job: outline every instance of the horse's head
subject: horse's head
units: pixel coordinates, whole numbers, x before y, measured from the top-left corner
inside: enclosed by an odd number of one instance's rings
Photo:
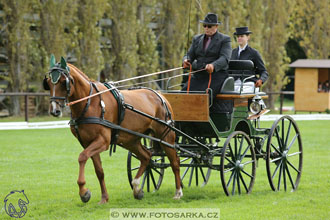
[[[50,91],[50,105],[49,109],[51,114],[56,117],[62,117],[62,110],[68,100],[68,98],[72,95],[73,91],[73,87],[74,81],[70,74],[70,69],[67,64],[64,58],[62,56],[60,63],[56,63],[54,55],[51,56],[50,65],[49,78],[45,77],[43,81],[43,85],[44,89]]]

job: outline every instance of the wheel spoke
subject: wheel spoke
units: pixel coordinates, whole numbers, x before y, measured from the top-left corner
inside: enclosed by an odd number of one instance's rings
[[[198,186],[198,167],[195,167],[195,171],[196,181],[196,186]]]
[[[298,135],[299,134],[296,134],[290,143],[288,147],[288,150],[290,150],[290,149],[293,145],[293,144],[295,141]]]
[[[187,167],[183,174],[181,178],[181,180],[183,180],[185,176],[190,168],[191,167]]]
[[[287,157],[290,157],[301,154],[300,150],[299,152],[291,153],[293,154],[288,154]]]
[[[191,169],[191,173],[190,174],[188,186],[190,187],[191,185],[193,175],[194,171],[194,170],[193,166]]]
[[[236,181],[236,172],[234,172],[233,186],[232,191],[232,195],[236,194],[235,193]]]
[[[278,169],[282,163],[282,159],[279,164],[277,166],[272,176],[272,178],[273,180],[275,176],[278,170]]]
[[[250,149],[251,145],[249,145],[245,150],[240,158],[240,160],[244,160],[243,159],[246,155],[247,151]]]
[[[239,175],[239,176],[241,180],[246,191],[247,193],[248,191],[248,189],[245,182],[243,177],[242,176],[240,172]]]
[[[275,129],[275,132],[277,140],[279,145],[280,151],[281,151],[285,150],[283,149],[283,145],[282,141],[280,137],[277,129]]]
[[[202,167],[199,167],[202,177],[204,181],[205,182],[206,182],[206,178],[203,170]]]
[[[224,170],[224,174],[225,173],[229,172],[235,169],[235,167],[231,167],[233,168],[230,168],[226,170]]]
[[[287,144],[289,137],[291,129],[292,122],[290,121],[289,120],[289,124],[286,136],[285,143],[284,145],[287,146]]]
[[[235,166],[236,164],[234,162],[230,160],[226,157],[225,158],[226,160]]]
[[[254,160],[250,160],[252,161],[248,161],[242,164],[243,165],[245,166],[246,165],[254,162]]]
[[[235,156],[234,156],[232,148],[230,142],[228,145],[228,149],[229,148],[232,160],[235,160]]]
[[[286,162],[298,173],[300,173],[300,171],[289,161]]]
[[[253,178],[253,176],[246,172],[247,171],[241,170],[241,172],[242,172],[246,175],[250,177],[252,180]]]
[[[147,181],[147,192],[150,192],[150,174],[149,176],[150,172],[148,170]]]
[[[136,155],[132,153],[131,156],[133,156],[135,158],[139,160]]]
[[[271,143],[272,148],[280,155],[282,155],[282,153],[277,149],[279,148],[277,148]]]
[[[151,179],[155,189],[157,190],[158,188],[156,183],[155,180],[152,170],[150,170],[150,173]]]
[[[290,181],[293,189],[295,190],[295,188],[290,172],[288,166],[285,167],[286,170]]]
[[[227,184],[227,188],[228,188],[231,182],[235,172],[234,170],[231,174]]]
[[[272,163],[277,161],[283,158],[279,157],[277,158],[276,158],[270,161]]]
[[[285,168],[286,166],[284,162],[283,167],[283,180],[284,188],[285,192],[287,188],[286,185],[286,179]]]
[[[189,157],[186,158],[180,161],[180,163],[182,163],[190,159]]]
[[[281,179],[283,166],[283,163],[281,163],[280,169],[279,173],[280,171],[279,175],[278,184],[278,190],[280,190]],[[282,162],[282,161],[281,160],[281,162]]]
[[[153,170],[161,176],[162,176],[162,173],[155,168],[152,168],[152,170]]]
[[[145,181],[148,174],[148,173],[147,169],[144,173],[143,180],[142,179],[141,189],[145,188],[144,187]]]
[[[139,167],[134,167],[136,168],[132,168],[131,171],[133,171],[139,169]]]
[[[282,129],[281,129],[282,137],[281,137],[282,138],[282,141],[284,140],[285,120],[283,120],[281,122],[282,123]],[[283,150],[285,150],[284,148]],[[284,143],[283,143],[284,144]],[[285,145],[284,145],[285,146]]]
[[[241,154],[241,152],[243,145],[244,140],[244,136],[242,135],[240,144],[239,151],[237,156],[237,160]]]
[[[234,137],[235,143],[235,151],[234,160],[238,159],[237,158],[237,137]]]
[[[239,175],[238,177],[239,173],[236,174],[237,178],[236,177],[237,181],[238,193],[240,196],[241,192],[240,184]]]

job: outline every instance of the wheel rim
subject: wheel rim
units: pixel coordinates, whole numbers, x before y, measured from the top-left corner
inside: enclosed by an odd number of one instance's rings
[[[255,179],[256,165],[256,158],[254,150],[252,143],[250,139],[245,133],[240,131],[235,131],[227,138],[222,150],[220,165],[220,173],[222,184],[224,191],[227,196],[238,194],[246,193],[250,193],[254,184]]]
[[[301,136],[298,128],[295,122],[290,116],[284,116],[274,122],[269,134],[267,144],[267,153],[266,164],[268,180],[272,190],[277,191],[283,189],[286,191],[289,187],[293,191],[297,189],[300,180],[302,168],[303,156]]]
[[[165,160],[164,156],[152,156],[150,160],[150,162],[142,176],[142,180],[140,186],[140,188],[147,192],[156,191],[159,189],[163,179],[165,169],[163,168],[158,168],[157,165],[166,163],[165,162]],[[128,180],[131,187],[133,189],[132,181],[136,174],[140,166],[140,162],[136,155],[130,152],[128,152],[127,163],[127,168]],[[145,144],[150,142],[148,141],[150,140],[143,140],[144,146],[149,146]]]

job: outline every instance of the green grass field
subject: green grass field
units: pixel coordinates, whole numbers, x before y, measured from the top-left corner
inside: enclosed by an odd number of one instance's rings
[[[178,201],[172,199],[175,190],[173,174],[169,168],[165,172],[165,177],[159,191],[152,193],[145,192],[145,198],[140,201],[134,199],[127,179],[126,166],[127,151],[117,147],[117,152],[110,158],[108,152],[104,152],[102,156],[105,179],[110,198],[108,203],[104,205],[98,205],[100,198],[100,188],[91,161],[87,161],[86,172],[86,185],[92,192],[92,197],[88,204],[82,203],[78,194],[78,187],[76,183],[78,175],[78,156],[82,149],[68,129],[31,130],[13,131],[0,131],[0,219],[13,219],[6,214],[4,207],[4,199],[11,190],[24,190],[29,200],[28,210],[23,219],[109,219],[109,208],[221,208],[221,219],[330,219],[330,159],[330,121],[297,121],[302,135],[304,152],[304,160],[302,176],[298,190],[294,192],[273,192],[268,183],[264,160],[259,160],[255,185],[251,194],[231,197],[225,196],[221,184],[219,172],[213,171],[209,183],[204,187],[185,187],[182,199]],[[264,127],[270,127],[272,122],[263,122]]]

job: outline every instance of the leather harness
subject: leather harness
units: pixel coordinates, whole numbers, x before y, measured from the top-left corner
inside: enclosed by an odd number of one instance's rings
[[[91,99],[89,98],[83,111],[79,118],[74,119],[71,114],[70,126],[73,126],[77,135],[78,140],[83,148],[85,148],[88,146],[84,146],[79,132],[79,125],[84,124],[98,124],[112,129],[112,135],[111,139],[109,155],[116,151],[116,144],[118,136],[118,131],[123,131],[131,134],[137,136],[150,139],[164,144],[169,147],[174,148],[173,145],[167,143],[161,140],[169,133],[171,129],[167,126],[160,139],[156,138],[137,132],[121,127],[120,125],[124,118],[125,114],[125,109],[128,109],[134,112],[157,121],[162,121],[136,109],[132,106],[124,102],[124,98],[120,91],[111,84],[107,83],[103,83],[107,88],[112,89],[111,92],[118,104],[118,124],[115,124],[105,119],[104,120],[105,106],[101,93],[100,96],[100,101],[101,113],[100,117],[86,117],[84,116],[88,109],[90,105]],[[169,124],[174,125],[171,114],[165,101],[157,92],[149,88],[143,87],[135,87],[128,90],[139,89],[147,89],[154,92],[160,99],[166,111],[165,120],[169,120]],[[99,91],[95,83],[90,82],[90,96],[93,92],[93,87],[98,93]]]

